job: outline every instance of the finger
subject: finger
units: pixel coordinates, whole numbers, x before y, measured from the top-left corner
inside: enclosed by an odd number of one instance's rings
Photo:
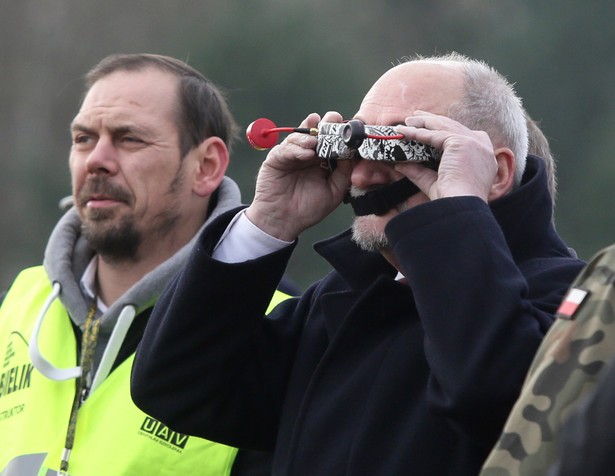
[[[281,143],[273,148],[267,156],[264,163],[279,170],[294,170],[315,164],[319,164],[320,160],[315,153],[316,142],[315,138],[305,134],[293,134]]]
[[[402,134],[409,140],[414,140],[425,144],[430,145],[439,150],[442,150],[444,141],[453,134],[449,131],[439,130],[435,130],[424,127],[424,123],[419,123],[419,125],[397,126],[396,131]],[[417,121],[413,119],[413,123]]]
[[[347,160],[338,161],[338,162],[336,167],[329,179],[337,197],[341,200],[346,194],[351,185],[351,176],[353,168],[351,161]]]
[[[437,172],[420,164],[409,162],[405,162],[403,163],[395,164],[394,169],[409,179],[425,194],[431,197],[429,192],[433,189],[433,185],[436,181],[438,177]]]
[[[291,133],[283,139],[279,146],[286,145],[290,143],[297,145],[301,147],[310,148],[315,148],[315,142],[312,137],[308,134],[302,133]],[[299,128],[315,128],[320,121],[320,115],[316,113],[311,113],[300,123]]]
[[[340,123],[343,122],[343,118],[341,114],[335,111],[329,111],[322,117],[322,122]]]
[[[414,115],[406,118],[405,123],[406,125],[418,128],[423,128],[433,130],[446,130],[451,132],[464,133],[470,133],[472,130],[452,118],[423,111],[415,111]]]
[[[299,127],[315,127],[318,123],[320,120],[320,115],[316,113],[311,113],[300,123]]]
[[[317,138],[309,134],[301,133],[292,133],[287,136],[280,144],[280,146],[297,146],[301,148],[306,149],[315,150],[317,143]]]
[[[438,115],[428,111],[420,110],[416,110],[413,112],[413,116],[438,116]]]

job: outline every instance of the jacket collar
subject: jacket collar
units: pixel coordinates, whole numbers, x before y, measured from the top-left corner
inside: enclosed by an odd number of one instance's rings
[[[545,164],[543,159],[529,154],[521,186],[507,195],[490,203],[490,207],[503,232],[509,247],[516,261],[521,261],[529,257],[528,254],[551,252],[559,248],[562,254],[569,254],[566,246],[555,230],[553,222],[553,200],[549,191]]]
[[[562,255],[568,254],[567,248],[555,231],[552,221],[552,198],[548,190],[546,170],[543,159],[529,154],[521,186],[507,195],[488,204],[502,230],[515,260],[520,261],[527,257],[527,253],[535,254],[539,250],[543,252],[561,248]],[[380,254],[362,251],[351,239],[351,230],[349,229],[337,235],[315,243],[314,249],[333,266],[354,289],[366,289],[380,276],[385,275],[394,278],[397,272]]]

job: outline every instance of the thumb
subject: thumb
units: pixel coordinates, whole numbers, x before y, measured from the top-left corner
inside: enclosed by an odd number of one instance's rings
[[[432,196],[434,189],[433,185],[434,185],[438,177],[437,172],[423,165],[415,163],[404,163],[402,164],[395,164],[394,169],[409,179],[426,195],[432,200],[437,197]]]

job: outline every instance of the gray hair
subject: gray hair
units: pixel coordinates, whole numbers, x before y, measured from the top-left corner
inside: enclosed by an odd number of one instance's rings
[[[510,148],[515,157],[515,187],[520,184],[524,172],[528,150],[528,133],[525,115],[521,99],[517,95],[512,84],[502,75],[483,61],[471,59],[461,54],[453,52],[445,55],[429,57],[418,57],[408,61],[443,62],[453,62],[461,64],[464,82],[465,93],[461,99],[450,106],[448,112],[448,116],[473,130],[482,130],[488,134],[495,146],[504,146]]]

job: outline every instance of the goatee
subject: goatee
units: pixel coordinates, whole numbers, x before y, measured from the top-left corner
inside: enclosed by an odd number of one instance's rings
[[[92,221],[84,221],[82,224],[82,232],[90,247],[102,256],[111,261],[138,260],[138,250],[141,243],[141,238],[140,234],[136,228],[132,217],[124,216],[118,225],[108,226],[104,223],[104,215],[109,215],[109,213],[101,212],[97,212],[90,213]]]
[[[86,182],[75,199],[81,213],[82,221],[82,232],[92,249],[109,260],[117,261],[137,259],[137,254],[142,238],[131,215],[122,216],[119,223],[112,223],[117,211],[105,209],[88,209],[87,204],[92,196],[102,196],[132,206],[132,196],[121,187],[113,183],[106,176],[96,176]]]

